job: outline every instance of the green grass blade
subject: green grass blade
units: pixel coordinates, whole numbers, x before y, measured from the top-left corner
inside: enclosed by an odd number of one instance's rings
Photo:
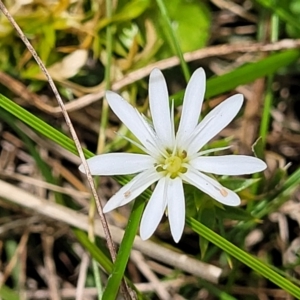
[[[54,184],[58,184],[57,180],[53,177],[51,169],[47,163],[41,158],[36,148],[34,143],[32,141],[18,126],[17,118],[2,109],[0,109],[0,118],[6,122],[16,133],[21,139],[24,143],[29,152],[34,159],[45,180],[49,183]],[[56,202],[61,204],[64,202],[60,193],[54,192]]]
[[[190,77],[190,72],[187,64],[184,59],[180,46],[173,30],[170,18],[169,18],[167,10],[163,0],[156,0],[158,6],[161,13],[162,19],[165,24],[164,28],[166,32],[166,36],[170,45],[171,49],[173,49],[175,55],[177,55],[180,61],[181,67],[186,81],[187,83]]]
[[[219,300],[237,300],[236,298],[230,295],[224,291],[214,285],[210,283],[200,279],[200,284],[207,290],[208,290],[211,295],[215,295]]]
[[[213,97],[236,88],[237,86],[251,82],[258,78],[264,77],[275,72],[280,68],[289,65],[298,59],[300,55],[299,50],[291,50],[280,53],[274,54],[260,61],[243,66],[229,73],[216,77],[212,78],[207,81],[207,87],[206,98]],[[77,150],[73,141],[65,135],[52,127],[4,96],[0,94],[0,106],[45,136],[71,152],[77,154]],[[84,152],[87,158],[92,157],[94,154],[84,148]],[[182,97],[177,98],[176,104],[179,105],[182,101]]]
[[[300,299],[300,288],[295,285],[285,278],[281,276],[270,268],[267,265],[231,243],[222,237],[194,219],[187,216],[186,222],[190,227],[193,230],[197,233],[202,237],[208,240],[215,245],[243,263],[255,271],[271,281],[278,286],[298,299]]]
[[[276,73],[279,69],[287,66],[291,64],[297,60],[300,56],[300,50],[289,50],[287,51],[273,54],[263,59],[256,62],[247,64],[240,67],[230,72],[216,77],[212,77],[207,80],[205,98],[208,99],[233,90],[239,86],[247,84],[252,82],[259,78],[265,77],[272,74]],[[181,91],[170,97],[175,100],[174,101],[175,106],[178,106],[182,104],[183,97],[184,91]]]
[[[107,274],[112,274],[113,270],[113,264],[110,259],[109,257],[109,253],[106,254],[104,248],[103,250],[96,245],[90,241],[87,234],[81,230],[76,228],[71,228],[74,233],[77,239],[82,245],[85,249],[85,250],[89,252],[93,259],[98,262],[100,266],[104,269]],[[127,278],[125,278],[128,284],[137,294],[139,299],[142,299],[143,297],[135,287],[133,283]]]
[[[20,106],[4,96],[0,94],[0,106],[7,111],[43,135],[56,143],[72,153],[77,155],[78,153],[73,140],[68,137],[67,136],[40,119],[29,112]],[[85,156],[88,158],[93,156],[94,154],[88,150],[84,149]]]
[[[191,218],[187,218],[187,225],[190,227],[202,236],[220,248],[229,253],[253,269],[272,281],[276,284],[284,289],[291,294],[300,296],[300,289],[279,275],[261,262],[235,246],[217,234],[213,232],[198,222]],[[37,130],[45,136],[56,142],[71,152],[76,153],[76,150],[73,141],[44,122],[34,116],[5,97],[0,94],[0,106],[14,114],[20,119]],[[295,181],[299,180],[299,176],[300,170],[289,179],[284,186],[284,188],[289,188]],[[85,150],[87,158],[94,155],[90,152]],[[294,55],[298,55],[298,51],[293,51]],[[132,233],[134,236],[136,231]]]
[[[210,78],[207,82],[207,91],[205,97],[210,98],[218,95],[232,90],[241,85],[247,84],[252,82],[258,78],[264,77],[272,74],[276,72],[277,70],[294,62],[299,58],[300,54],[299,50],[291,50],[280,53],[277,53],[270,56],[259,61],[254,63],[250,63],[238,68],[231,72],[217,77]]]
[[[276,193],[268,197],[266,197],[266,200],[267,204],[263,207],[261,207],[257,206],[255,210],[253,210],[252,214],[259,219],[265,216],[269,213],[274,211],[281,206],[288,196],[289,198],[293,189],[294,191],[300,184],[300,168],[288,177],[283,184],[280,189],[277,190]]]
[[[297,28],[295,29],[300,30],[300,26],[299,19],[284,8],[282,4],[285,2],[283,0],[281,5],[280,1],[278,1],[275,6],[272,0],[256,0],[256,2],[275,13],[281,20],[285,22],[291,26]]]
[[[73,232],[75,235],[77,239],[82,245],[90,254],[100,265],[108,274],[112,271],[113,264],[106,254],[102,250],[89,240],[89,239],[86,233],[79,229],[75,228],[72,228]]]
[[[117,298],[119,287],[124,274],[131,251],[136,234],[145,205],[145,201],[139,196],[135,201],[132,212],[128,221],[127,227],[125,231],[123,239],[118,252],[116,260],[114,264],[112,273],[108,280],[108,282],[103,294],[103,299],[109,300],[113,300]]]

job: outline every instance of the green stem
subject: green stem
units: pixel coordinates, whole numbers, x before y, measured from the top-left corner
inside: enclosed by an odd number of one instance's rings
[[[166,30],[167,32],[166,36],[169,42],[170,46],[174,51],[175,53],[179,58],[181,66],[186,82],[188,82],[190,77],[190,72],[187,64],[184,59],[181,49],[171,23],[167,10],[163,1],[164,0],[156,0],[157,4],[159,8],[164,22],[166,26]]]
[[[103,291],[101,278],[100,273],[100,272],[97,261],[93,258],[92,259],[92,266],[94,277],[94,279],[97,291],[98,300],[101,300],[102,298]]]
[[[121,243],[116,260],[113,266],[112,275],[109,277],[106,288],[103,294],[103,299],[108,300],[113,300],[117,298],[118,290],[126,268],[136,234],[140,221],[146,202],[141,196],[136,199],[125,231],[124,236]]]
[[[103,153],[105,147],[106,137],[106,130],[108,122],[109,109],[107,101],[105,98],[103,98],[100,124],[97,149],[97,154]],[[112,57],[112,36],[111,25],[107,25],[106,30],[106,51],[107,61],[105,71],[105,83],[106,91],[110,88],[111,84],[110,77],[110,73]],[[92,263],[96,286],[98,295],[98,299],[101,300],[102,298],[103,292],[100,274],[97,262],[93,258]],[[106,16],[109,20],[112,16],[112,0],[106,0]],[[94,218],[95,214],[95,203],[91,199],[90,206],[90,218]],[[95,181],[96,186],[98,186],[100,181],[100,176]],[[92,237],[90,236],[92,242],[94,242],[94,236]]]
[[[113,44],[112,25],[107,25],[106,30],[106,58],[107,58],[105,70],[105,87],[108,91],[111,87],[111,74],[110,69],[111,71],[112,57],[112,46]],[[97,149],[97,154],[99,154],[103,153],[105,147],[106,135],[106,131],[108,120],[109,111],[109,107],[106,99],[104,96],[102,104],[101,117],[99,133]],[[112,18],[112,0],[106,0],[106,15],[108,19]]]
[[[269,126],[271,115],[270,113],[273,102],[273,97],[272,86],[274,75],[272,74],[268,76],[267,81],[267,91],[265,97],[263,113],[261,122],[260,131],[260,135],[262,138],[263,148],[265,148],[266,144],[266,140],[269,128]],[[271,39],[270,37],[271,42],[275,42],[278,40],[279,30],[279,19],[277,15],[273,14],[271,18]],[[276,6],[276,0],[272,3]]]

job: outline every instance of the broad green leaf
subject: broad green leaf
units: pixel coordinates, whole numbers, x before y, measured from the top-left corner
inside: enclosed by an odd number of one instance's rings
[[[199,49],[205,46],[208,40],[209,36],[209,31],[211,19],[210,12],[205,3],[199,1],[193,0],[189,1],[177,0],[172,1],[165,1],[166,6],[170,17],[174,26],[173,29],[178,39],[182,52],[187,52]]]
[[[139,17],[142,13],[146,11],[146,10],[150,5],[151,1],[147,0],[134,0],[127,2],[122,8],[120,11],[117,11],[113,18],[114,21],[128,21],[135,18]]]
[[[198,207],[196,205],[195,198],[194,187],[190,185],[184,185],[185,204],[186,208],[186,215],[191,217],[195,217],[196,219]]]
[[[259,179],[252,178],[254,179],[247,179],[236,177],[232,177],[228,178],[225,178],[227,179],[221,178],[219,181],[221,184],[230,189],[236,191],[234,192],[239,192],[249,187],[250,187],[256,183],[261,179],[257,178]]]
[[[291,0],[290,2],[289,0],[289,4],[287,1],[287,5],[288,3],[291,11],[294,15],[298,15],[299,17],[300,13],[300,2],[297,0]]]
[[[287,167],[285,168],[278,167],[274,172],[271,177],[270,179],[269,177],[267,183],[266,181],[267,186],[266,190],[269,191],[273,191],[277,189],[286,179],[288,174],[287,173]]]
[[[259,137],[252,146],[252,151],[254,152],[255,156],[261,159],[264,159],[264,144],[261,137]]]
[[[56,35],[55,30],[53,27],[52,23],[47,23],[49,24],[46,24],[40,28],[43,42],[38,45],[37,47],[37,51],[39,54],[42,61],[47,62],[50,54],[53,50],[55,46],[56,39]]]
[[[239,207],[235,207],[227,206],[223,209],[217,206],[215,208],[216,212],[216,216],[220,217],[222,219],[234,220],[243,221],[258,221],[258,220],[254,218],[251,214],[244,209]]]
[[[214,201],[207,200],[202,202],[202,203],[199,207],[197,215],[197,220],[202,224],[208,227],[209,228],[214,228],[216,221],[216,215],[215,206],[213,202]],[[201,254],[201,256],[202,260],[205,256],[206,252],[208,248],[209,242],[206,238],[199,237],[199,242]]]
[[[211,20],[210,12],[204,2],[196,1],[175,0],[173,1],[164,1],[168,15],[172,24],[172,29],[176,37],[182,52],[186,52],[195,50],[205,46],[209,37],[209,31]],[[163,41],[168,41],[170,38],[170,33],[162,17],[161,12],[157,7],[153,5],[151,10],[148,10],[146,14],[153,22],[156,28],[156,32]],[[170,40],[168,44],[166,42],[161,48],[159,52],[159,57],[164,58],[169,57],[177,52],[170,48]]]
[[[121,10],[116,12],[112,17],[113,18],[104,18],[100,20],[97,26],[98,31],[99,30],[112,23],[122,22],[129,21],[138,17],[148,8],[150,4],[150,0],[135,0],[127,3]]]

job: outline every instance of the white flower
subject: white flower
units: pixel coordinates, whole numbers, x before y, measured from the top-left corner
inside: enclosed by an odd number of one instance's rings
[[[224,187],[206,173],[221,175],[234,175],[249,174],[262,171],[266,168],[266,164],[258,158],[241,155],[211,156],[204,156],[204,154],[217,151],[222,149],[214,149],[207,151],[200,151],[206,143],[210,140],[232,121],[242,106],[243,98],[241,94],[234,95],[223,102],[205,116],[203,120],[198,124],[205,91],[205,71],[201,68],[195,71],[188,83],[184,97],[180,123],[176,135],[174,127],[174,117],[173,106],[170,112],[168,91],[165,80],[160,70],[155,69],[150,73],[149,88],[149,97],[153,126],[149,124],[141,114],[118,94],[110,91],[106,93],[107,100],[111,108],[120,119],[142,144],[135,143],[147,154],[115,153],[99,155],[87,160],[92,175],[121,175],[138,173],[133,179],[119,190],[107,203],[104,208],[104,212],[108,212],[133,200],[152,184],[158,182],[148,203],[143,214],[140,226],[140,235],[143,240],[148,239],[156,229],[164,213],[167,209],[171,232],[176,243],[182,237],[185,221],[185,199],[183,187],[183,183],[191,184],[221,203],[232,206],[240,205],[240,198],[236,193]],[[82,164],[79,169],[84,172]]]

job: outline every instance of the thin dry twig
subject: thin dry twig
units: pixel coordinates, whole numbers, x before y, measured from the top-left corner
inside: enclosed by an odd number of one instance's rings
[[[244,53],[267,52],[299,48],[300,46],[300,39],[285,39],[277,42],[267,44],[261,43],[227,44],[212,46],[190,52],[184,54],[184,59],[188,62],[215,56],[222,56],[234,53]],[[117,81],[112,84],[112,90],[119,90],[126,86],[131,84],[148,76],[154,68],[158,68],[162,70],[173,67],[179,64],[179,59],[175,56],[154,63],[140,69],[133,71],[120,80]],[[54,115],[62,112],[60,106],[54,107],[42,102],[39,96],[31,92],[31,93],[24,92],[25,86],[21,83],[15,83],[14,79],[10,78],[7,74],[0,74],[0,81],[1,81],[19,96],[28,101],[33,100],[35,105],[40,109],[46,112]],[[105,94],[105,88],[103,84],[100,84],[96,92],[88,94],[64,105],[67,111],[75,111],[87,106],[103,98]]]
[[[160,283],[167,289],[178,289],[182,286],[189,284],[197,284],[197,279],[193,277],[189,276],[191,277],[184,277],[166,281]],[[37,290],[35,291],[28,291],[26,294],[26,299],[40,299],[44,300],[49,298],[49,291],[45,290]],[[75,297],[76,291],[74,288],[64,288],[60,290],[60,294],[62,298],[72,299]],[[141,291],[145,293],[153,292],[154,290],[153,286],[149,284],[143,283],[136,283],[136,287]],[[97,296],[97,289],[95,288],[85,288],[82,294],[86,297],[93,297]]]
[[[252,153],[252,146],[255,141],[259,127],[260,121],[259,117],[261,114],[261,108],[263,105],[263,99],[264,99],[263,95],[265,88],[265,82],[264,78],[256,79],[252,86],[252,90],[251,97],[247,99],[243,117],[241,125],[240,136],[240,140],[242,144],[244,154],[245,153]]]
[[[52,106],[48,104],[43,102],[40,96],[39,97],[36,93],[29,91],[26,85],[7,74],[2,72],[0,72],[0,81],[4,86],[8,87],[10,91],[19,96],[30,103],[32,103],[38,108],[43,111],[48,112],[50,112],[53,108]]]
[[[10,275],[13,269],[17,263],[19,258],[19,257],[25,248],[29,237],[29,232],[26,230],[21,239],[16,251],[15,252],[10,261],[6,267],[1,278],[0,285],[0,287],[4,284]]]
[[[211,0],[215,5],[222,9],[226,9],[239,16],[251,22],[257,23],[257,17],[254,15],[245,10],[243,7],[231,1],[226,0]]]
[[[106,218],[104,214],[102,209],[102,205],[99,198],[97,194],[95,185],[87,163],[80,143],[75,130],[73,126],[70,118],[66,109],[63,101],[48,71],[35,50],[18,25],[1,0],[0,1],[0,8],[9,21],[17,32],[22,40],[36,61],[43,73],[44,73],[58,103],[61,111],[64,117],[73,139],[79,155],[83,164],[86,175],[94,198],[96,203],[97,208],[104,231],[111,257],[114,263],[116,257],[116,250],[111,235]],[[122,290],[124,294],[125,299],[131,299],[130,293],[128,289],[124,280],[122,280]]]
[[[27,255],[28,257],[27,249],[26,245],[22,250],[20,254],[20,264],[19,283],[19,294],[20,300],[26,300],[26,282],[27,278],[26,274],[27,266]],[[25,230],[25,231],[22,236],[27,235],[29,236],[29,230]]]
[[[28,176],[17,173],[14,173],[3,170],[1,170],[0,178],[3,178],[16,180],[39,187],[56,192],[57,192],[68,195],[72,197],[77,198],[89,199],[90,195],[90,193],[88,192],[78,191],[74,189],[66,187],[61,187],[57,185],[53,184]]]
[[[163,300],[172,300],[171,296],[166,289],[161,283],[160,281],[155,274],[149,267],[145,261],[144,257],[142,255],[139,251],[133,250],[131,253],[131,258],[135,263],[137,267],[145,277],[149,280],[150,284],[156,292],[160,299]]]
[[[81,257],[81,261],[80,265],[79,274],[76,287],[76,299],[74,300],[79,300],[83,299],[84,289],[85,287],[86,277],[89,265],[90,260],[89,255],[85,252],[84,252]]]
[[[268,296],[267,299],[271,299],[268,297],[271,297],[277,299],[287,299],[288,295],[289,294],[285,291],[280,289],[272,288],[249,287],[242,286],[233,286],[232,289],[232,293],[240,296],[253,295],[264,294]],[[221,285],[219,286],[220,290],[224,290],[226,286]]]
[[[284,49],[292,49],[300,47],[300,39],[295,40],[289,39],[285,39],[274,43],[267,44],[259,43],[227,44],[208,47],[184,54],[185,61],[189,62],[209,57],[226,55],[239,52],[245,53],[246,52],[265,52],[276,51]],[[113,83],[111,88],[115,91],[119,90],[124,87],[148,76],[154,68],[158,68],[162,70],[176,66],[180,63],[178,57],[175,56],[170,58],[156,62],[147,66],[127,74],[124,78]],[[66,104],[65,107],[67,111],[75,111],[93,103],[104,97],[105,93],[105,89],[102,84],[98,92],[93,93],[86,95]],[[55,107],[50,112],[56,114],[60,112],[60,107]]]
[[[65,207],[33,195],[15,186],[4,181],[0,180],[0,197],[1,197],[21,206],[34,210],[36,212],[48,217],[62,222],[74,227],[87,231],[88,229],[88,216]],[[140,237],[136,235],[133,247],[145,255],[159,261],[204,279],[210,282],[217,283],[222,273],[222,269],[212,265],[201,262],[179,252],[173,251],[148,240],[143,242]],[[110,229],[114,240],[117,244],[121,242],[124,234],[124,230],[110,224]],[[100,237],[104,238],[104,232],[99,222],[96,218],[95,223],[95,234]]]
[[[55,264],[53,260],[53,256],[52,254],[53,250],[54,238],[50,231],[42,234],[42,242],[44,253],[44,261],[45,267],[47,274],[46,280],[47,280],[51,300],[60,300],[59,289],[57,279]],[[49,227],[48,230],[52,230]]]
[[[197,278],[190,276],[181,276],[177,278],[160,282],[162,283],[160,284],[166,289],[174,291],[178,290],[183,286],[189,284],[197,284],[198,282]],[[141,292],[146,293],[152,292],[154,291],[154,287],[150,284],[146,283],[137,283],[136,286]],[[174,295],[173,298],[174,300]]]
[[[19,122],[18,126],[29,138],[42,148],[47,149],[57,155],[71,162],[76,165],[79,165],[81,162],[80,158],[76,155],[67,150],[61,146],[55,143],[51,140],[46,140],[39,135],[33,130],[28,126],[23,123]]]

